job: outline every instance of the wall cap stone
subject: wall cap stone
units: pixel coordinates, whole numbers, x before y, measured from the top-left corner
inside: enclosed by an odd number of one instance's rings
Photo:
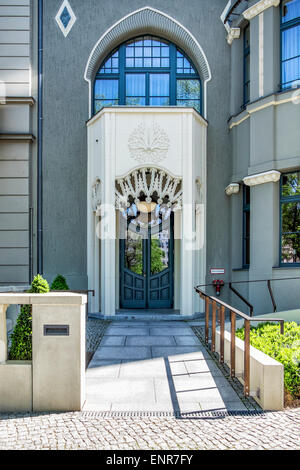
[[[60,293],[55,292],[55,293],[36,294],[28,293],[0,293],[0,305],[24,305],[28,304],[35,305],[45,305],[49,304],[54,305],[83,305],[87,303],[87,295],[78,294],[74,293],[68,293],[64,292]]]
[[[245,19],[250,20],[254,18],[256,16],[263,12],[267,9],[271,7],[276,7],[280,4],[280,0],[261,0],[243,12],[243,15]]]
[[[270,170],[272,171],[269,171],[258,174],[248,176],[243,179],[244,184],[248,186],[255,186],[261,184],[272,182],[278,182],[280,178],[281,174],[279,171],[275,170]]]
[[[230,183],[225,189],[226,194],[229,196],[239,193],[240,187],[240,185],[236,183]]]

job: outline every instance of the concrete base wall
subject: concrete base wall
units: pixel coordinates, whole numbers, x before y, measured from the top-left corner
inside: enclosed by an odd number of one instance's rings
[[[33,411],[80,411],[84,403],[85,393],[85,305],[33,305]],[[69,336],[44,336],[44,325],[69,325]]]
[[[251,395],[264,410],[282,410],[284,407],[284,366],[280,363],[254,347],[250,346],[250,392],[254,392],[257,395]],[[244,372],[244,342],[236,337],[236,362],[235,367],[236,375],[240,382],[244,383],[242,378],[238,376]],[[231,334],[225,330],[224,355],[224,360],[230,368],[230,354]],[[216,352],[220,352],[220,331],[216,330]]]
[[[0,412],[25,412],[32,411],[32,363],[29,361],[8,361],[0,364]]]

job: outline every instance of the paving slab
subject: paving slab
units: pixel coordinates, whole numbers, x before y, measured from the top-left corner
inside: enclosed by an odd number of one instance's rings
[[[140,336],[147,336],[149,333],[149,328],[145,326],[141,327],[137,327],[131,326],[133,327],[119,326],[111,326],[106,330],[106,335],[117,336],[121,336],[125,335],[127,336],[131,335],[135,336],[139,335]]]
[[[99,402],[103,404],[112,403],[131,403],[134,396],[134,404],[151,402],[155,403],[154,383],[152,378],[129,378],[131,379],[124,378],[120,379],[106,378],[101,378],[101,381],[94,378],[86,378],[86,389],[87,387],[86,400],[87,403],[95,403]]]
[[[124,346],[125,344],[126,336],[116,336],[104,335],[103,339],[102,337],[101,345],[104,346]]]
[[[213,360],[207,359],[205,360],[188,360],[184,361],[185,366],[189,374],[194,375],[201,374],[209,372],[214,376],[219,376],[223,377],[223,373],[222,372],[218,367]]]
[[[105,361],[94,358],[90,363],[88,368],[86,372],[86,377],[99,377],[97,378],[103,377],[107,377],[116,378],[119,376],[121,364],[120,361],[116,362],[114,362],[110,360]]]
[[[199,346],[199,341],[197,337],[193,336],[181,336],[177,335],[174,337],[177,345],[180,346]]]
[[[93,357],[96,359],[105,360],[114,359],[112,360],[118,359],[123,360],[121,359],[126,359],[141,360],[151,358],[151,352],[149,347],[128,347],[126,346],[122,347],[114,346],[116,347],[108,346],[100,346]]]
[[[160,335],[164,336],[168,335],[173,336],[179,335],[177,336],[194,336],[194,334],[191,328],[184,326],[176,326],[178,327],[172,326],[168,326],[170,327],[164,326],[160,326],[162,327],[150,327],[150,334],[151,336]]]
[[[163,358],[159,358],[155,359],[138,361],[129,361],[131,362],[122,361],[122,364],[120,364],[120,371],[119,378],[128,377],[137,377],[135,378],[144,377],[149,377],[153,378],[158,377],[166,377],[166,372],[165,363]]]
[[[172,362],[178,361],[182,361],[186,359],[193,358],[199,359],[205,357],[205,353],[200,350],[200,347],[194,346],[156,346],[152,347],[152,357],[163,357],[168,358]]]
[[[126,346],[176,346],[176,343],[174,337],[170,336],[128,336],[126,342]]]

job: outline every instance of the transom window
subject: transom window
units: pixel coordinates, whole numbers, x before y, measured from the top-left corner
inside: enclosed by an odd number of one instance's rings
[[[281,222],[281,264],[300,263],[300,171],[296,171],[287,174],[283,174],[281,178],[281,195],[280,199],[281,207],[281,212],[280,216]]]
[[[286,89],[300,86],[300,0],[286,0],[282,2],[281,9],[281,89]]]
[[[95,77],[94,94],[94,114],[106,106],[115,106],[119,105],[136,106],[184,106],[193,107],[201,114],[201,84],[199,76],[191,61],[173,44],[165,40],[150,36],[143,36],[127,42],[123,44],[106,59],[99,69]]]

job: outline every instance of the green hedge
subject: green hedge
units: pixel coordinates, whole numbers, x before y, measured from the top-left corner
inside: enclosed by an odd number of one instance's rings
[[[65,290],[69,290],[69,287],[67,283],[65,278],[61,275],[57,275],[57,276],[52,283],[51,288],[52,291],[60,290],[64,291]]]
[[[284,379],[285,389],[295,398],[300,398],[300,326],[293,322],[285,322],[284,335],[280,335],[280,328],[279,324],[265,322],[257,325],[257,327],[251,327],[250,332],[250,344],[254,347],[268,355],[284,365]],[[237,330],[236,334],[240,339],[244,340],[244,329],[242,328]]]
[[[9,353],[9,360],[32,360],[32,305],[23,305],[19,315],[13,332],[11,338],[11,347]],[[32,293],[46,293],[50,291],[48,283],[41,275],[37,275],[32,282],[31,289],[27,292]]]

